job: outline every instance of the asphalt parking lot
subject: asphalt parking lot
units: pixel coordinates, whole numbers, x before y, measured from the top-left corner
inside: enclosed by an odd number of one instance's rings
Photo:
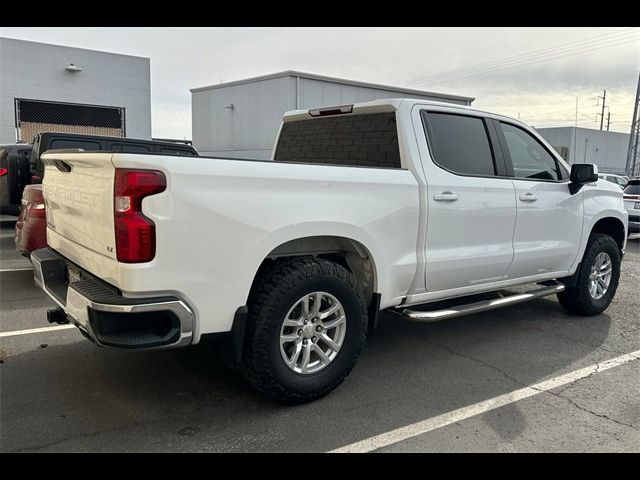
[[[385,452],[442,451],[640,451],[640,235],[629,241],[618,292],[610,308],[602,315],[586,318],[567,315],[553,296],[500,310],[427,325],[410,322],[391,314],[384,315],[353,372],[338,390],[314,403],[288,408],[265,401],[219,359],[209,344],[174,351],[120,352],[96,348],[73,328],[19,334],[21,330],[49,327],[44,314],[52,304],[34,284],[28,262],[13,250],[13,223],[4,221],[0,231],[0,451],[170,451],[201,452],[330,451],[410,425],[411,434],[398,435],[377,450]],[[541,390],[496,408],[473,410],[470,406],[586,368],[594,370],[555,388]],[[441,426],[430,421],[460,409],[467,413]],[[598,368],[603,362],[628,354],[634,355],[610,369]]]

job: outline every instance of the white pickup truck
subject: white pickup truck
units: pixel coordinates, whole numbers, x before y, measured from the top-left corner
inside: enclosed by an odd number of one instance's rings
[[[412,321],[429,322],[505,306],[556,293],[562,306],[574,314],[595,315],[608,308],[617,288],[628,223],[620,187],[598,178],[596,165],[579,163],[570,168],[534,130],[511,118],[463,107],[404,98],[285,113],[271,161],[160,156],[145,154],[50,151],[42,156],[46,165],[44,184],[49,247],[32,253],[36,281],[59,307],[48,312],[50,322],[72,322],[97,345],[126,349],[169,348],[196,344],[209,334],[227,333],[233,357],[252,384],[272,399],[289,403],[311,401],[334,389],[352,369],[381,310],[394,311]]]

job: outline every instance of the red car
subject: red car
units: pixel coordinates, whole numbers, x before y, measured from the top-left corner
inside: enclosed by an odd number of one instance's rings
[[[25,185],[22,198],[22,208],[16,224],[15,244],[18,251],[25,256],[29,256],[31,251],[47,246],[46,229],[46,222],[45,207],[42,188],[42,184]]]

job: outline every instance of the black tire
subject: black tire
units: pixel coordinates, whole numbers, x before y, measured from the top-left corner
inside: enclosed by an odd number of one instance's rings
[[[594,233],[590,237],[576,277],[575,287],[567,287],[564,291],[557,294],[560,304],[571,313],[587,316],[600,314],[609,306],[616,292],[619,280],[621,256],[619,247],[613,238],[605,234]],[[595,300],[589,293],[589,278],[592,266],[597,255],[602,252],[607,253],[612,260],[612,276],[607,290],[604,296]]]
[[[248,302],[249,312],[243,359],[243,372],[250,383],[269,398],[281,403],[296,404],[312,401],[325,395],[337,387],[351,371],[364,346],[367,328],[367,315],[365,302],[354,275],[342,266],[329,260],[311,257],[299,257],[278,261],[257,279]],[[324,291],[336,297],[344,307],[346,319],[346,330],[343,343],[337,355],[324,369],[312,374],[299,374],[289,368],[281,357],[279,340],[281,326],[288,311],[302,296],[315,291]]]

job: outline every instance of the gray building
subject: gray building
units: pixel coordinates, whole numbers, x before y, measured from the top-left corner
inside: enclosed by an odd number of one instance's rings
[[[595,163],[602,172],[624,175],[629,141],[629,134],[624,133],[572,127],[558,127],[556,128],[542,128],[536,129],[556,150],[569,164],[578,163]]]
[[[192,89],[192,130],[194,147],[203,155],[249,158],[269,159],[284,112],[299,109],[310,109],[315,107],[348,104],[386,98],[407,97],[465,105],[470,105],[474,98],[353,81],[294,71],[285,71],[268,75]]]
[[[147,58],[5,38],[0,36],[0,143],[30,142],[37,131],[59,131],[145,138],[151,137],[150,59]]]

